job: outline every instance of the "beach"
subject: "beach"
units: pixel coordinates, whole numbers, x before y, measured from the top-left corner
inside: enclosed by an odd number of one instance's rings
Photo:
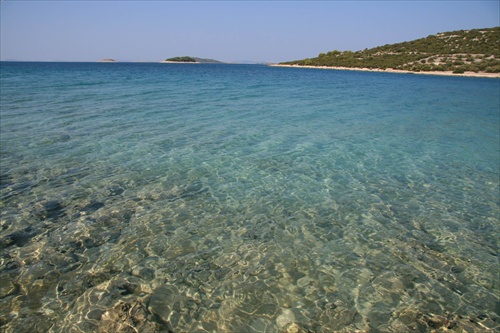
[[[452,76],[473,77],[496,78],[500,78],[500,73],[487,73],[483,72],[479,73],[474,72],[454,73],[451,71],[423,71],[417,72],[413,71],[392,69],[391,68],[385,69],[363,68],[357,68],[334,66],[318,66],[296,65],[275,64],[271,64],[268,66],[279,67],[306,68],[320,69],[339,70],[363,71],[374,72],[396,73],[405,74],[418,74],[431,75]]]

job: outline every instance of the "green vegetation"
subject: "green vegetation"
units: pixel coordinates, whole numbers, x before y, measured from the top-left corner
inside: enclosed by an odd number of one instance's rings
[[[212,59],[198,58],[196,57],[185,56],[181,57],[175,57],[167,59],[165,60],[167,61],[178,62],[197,63],[222,63],[222,62]]]
[[[188,56],[184,56],[182,57],[175,57],[167,59],[166,60],[166,61],[179,62],[184,62],[195,63],[197,62],[196,59]]]
[[[325,53],[319,53],[319,57],[280,63],[290,65],[325,66],[356,68],[387,69],[394,69],[414,71],[451,71],[455,73],[463,73],[467,71],[477,72],[500,73],[500,27],[491,28],[445,32],[408,42],[386,45],[360,51],[332,51]]]

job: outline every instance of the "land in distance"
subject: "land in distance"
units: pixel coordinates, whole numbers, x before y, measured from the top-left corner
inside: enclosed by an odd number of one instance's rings
[[[500,77],[500,27],[454,31],[440,33],[412,41],[386,45],[359,51],[340,51],[336,50],[325,53],[320,53],[317,57],[279,63],[278,65],[291,66],[317,67],[347,69],[360,69],[382,71],[396,71],[422,73],[484,74],[490,74],[486,76]]]
[[[187,56],[183,56],[181,57],[175,57],[169,58],[163,61],[164,62],[184,63],[224,63],[222,62],[217,60],[194,57]]]

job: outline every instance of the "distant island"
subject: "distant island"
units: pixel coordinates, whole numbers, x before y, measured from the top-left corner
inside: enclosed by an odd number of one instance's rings
[[[196,63],[197,61],[192,57],[186,56],[182,56],[184,57],[175,57],[166,59],[165,61],[171,62],[175,62],[192,63]]]
[[[183,56],[179,57],[174,57],[166,59],[162,61],[159,62],[163,63],[214,63],[223,64],[224,62],[212,59],[194,57],[186,56]],[[110,58],[106,58],[102,59],[97,61],[98,62],[119,62],[114,59]],[[146,62],[144,63],[152,62],[156,62],[154,61],[131,61],[134,62]],[[158,62],[157,60],[156,63]]]
[[[179,57],[175,57],[169,58],[161,62],[172,63],[224,63],[213,59],[209,59],[201,58],[186,56],[183,56]]]
[[[480,76],[489,76],[500,77],[500,27],[490,28],[454,31],[440,33],[412,41],[386,45],[360,51],[340,51],[336,50],[325,53],[320,53],[317,57],[279,63],[277,66],[289,66],[316,67],[340,69],[350,69],[384,71],[391,71],[444,74],[484,74]]]

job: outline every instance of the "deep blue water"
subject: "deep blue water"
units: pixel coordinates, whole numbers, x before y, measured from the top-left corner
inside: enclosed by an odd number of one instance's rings
[[[1,63],[0,172],[0,323],[7,332],[101,332],[122,320],[141,330],[184,332],[333,332],[424,332],[441,327],[481,332],[500,328],[498,252],[500,152],[500,79],[491,79],[268,67],[259,65],[120,63]]]

